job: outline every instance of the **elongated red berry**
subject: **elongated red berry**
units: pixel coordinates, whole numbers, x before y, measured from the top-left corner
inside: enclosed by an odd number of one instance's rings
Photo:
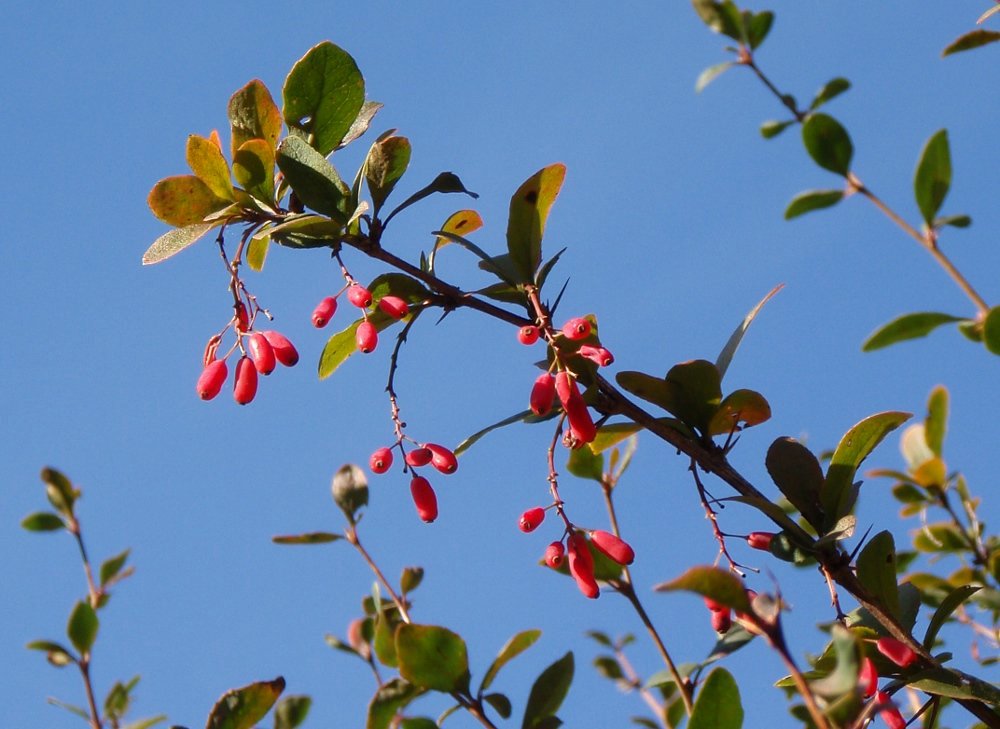
[[[545,510],[540,507],[534,507],[525,511],[521,516],[519,520],[519,527],[522,532],[528,533],[534,531],[543,521],[545,517]]]
[[[413,449],[406,453],[405,457],[405,461],[408,465],[416,467],[424,466],[431,462],[433,455],[432,451],[425,447]]]
[[[234,305],[235,313],[235,320],[236,328],[241,332],[246,332],[249,328],[249,317],[245,305],[241,302]]]
[[[438,510],[435,492],[426,478],[419,476],[415,476],[411,481],[411,495],[417,510],[418,516],[425,522],[429,523],[434,521],[438,515]]]
[[[581,532],[574,532],[567,541],[568,568],[578,587],[585,596],[592,599],[597,598],[601,592],[594,576],[594,569],[593,558],[587,545],[586,537]]]
[[[399,297],[390,295],[386,295],[381,298],[378,303],[379,308],[385,313],[395,319],[401,319],[409,313],[409,305],[405,300]]]
[[[378,340],[378,332],[374,325],[368,321],[363,321],[358,326],[355,337],[358,350],[366,354],[374,351],[377,346]]]
[[[235,371],[234,392],[234,399],[238,404],[245,405],[252,401],[256,395],[258,382],[258,373],[251,359],[247,355],[240,358]]]
[[[749,533],[746,540],[751,549],[752,548],[765,551],[769,551],[774,534],[769,532],[762,532],[758,531]]]
[[[859,674],[859,684],[862,689],[864,698],[869,698],[875,694],[877,690],[877,686],[879,677],[874,662],[866,656],[863,661]]]
[[[366,308],[372,304],[372,294],[364,287],[356,283],[349,286],[346,294],[349,301],[355,306],[361,308]]]
[[[876,702],[880,705],[886,706],[879,711],[880,716],[887,726],[891,729],[905,729],[906,723],[899,710],[892,702],[891,699],[885,692],[879,691],[876,694]]]
[[[315,328],[324,328],[329,322],[333,316],[337,308],[337,302],[336,298],[328,296],[321,300],[315,308],[312,314],[312,323]]]
[[[271,346],[278,362],[285,366],[292,367],[299,361],[299,355],[293,344],[282,334],[276,331],[270,331],[261,332]]]
[[[455,473],[458,468],[458,463],[457,458],[451,450],[443,446],[432,443],[427,443],[423,446],[432,453],[431,462],[432,466],[441,473],[448,475]]]
[[[196,390],[200,398],[204,400],[211,400],[219,394],[228,374],[228,370],[225,360],[214,360],[204,368],[197,381]]]
[[[575,381],[567,371],[560,371],[555,377],[555,389],[568,419],[572,437],[582,443],[590,443],[596,438],[596,428],[588,409]]]
[[[919,660],[918,654],[899,640],[888,636],[877,639],[876,645],[877,649],[880,653],[898,666],[905,668],[911,666]]]
[[[720,634],[724,634],[728,632],[732,625],[732,618],[730,610],[728,608],[723,610],[713,611],[711,617],[711,623],[714,630]]]
[[[544,558],[547,565],[554,569],[561,567],[565,553],[565,549],[563,543],[559,541],[555,541],[548,545],[545,551]]]
[[[393,462],[393,455],[390,447],[382,447],[373,452],[370,457],[369,464],[371,469],[374,473],[381,474],[387,472],[390,468]]]
[[[529,397],[529,408],[535,414],[540,416],[546,414],[551,410],[555,397],[555,379],[547,372],[538,376],[535,381]]]
[[[527,325],[520,328],[518,332],[518,340],[525,345],[531,345],[538,341],[540,334],[539,329],[533,325]]]
[[[581,409],[573,411],[567,411],[567,416],[570,423],[570,431],[573,438],[581,444],[593,442],[596,437],[597,429],[588,411],[585,407]]]
[[[594,362],[600,367],[608,366],[614,362],[614,358],[610,351],[603,347],[595,346],[584,344],[579,348],[578,353],[582,356]]]
[[[273,348],[262,333],[256,332],[249,337],[248,348],[254,362],[255,367],[260,374],[267,375],[271,373],[275,368],[276,364],[276,356]]]
[[[591,323],[586,319],[582,317],[577,317],[569,320],[564,324],[561,330],[564,336],[571,340],[581,340],[587,338],[591,332]]]
[[[709,597],[704,597],[703,599],[706,606],[710,611],[715,612],[731,609],[725,605],[718,602]]]
[[[626,542],[610,532],[599,530],[595,530],[590,533],[592,543],[594,547],[614,561],[622,565],[630,565],[634,560],[634,551]]]

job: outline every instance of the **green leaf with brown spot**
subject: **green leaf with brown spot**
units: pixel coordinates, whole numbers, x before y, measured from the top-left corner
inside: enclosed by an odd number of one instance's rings
[[[365,175],[372,198],[374,214],[377,216],[387,198],[408,167],[412,150],[409,140],[401,136],[380,137],[372,146],[365,162]]]
[[[511,198],[507,232],[508,252],[522,283],[533,282],[542,257],[541,245],[549,211],[559,193],[565,177],[566,169],[565,164],[557,163],[541,169],[521,185]]]
[[[395,629],[395,648],[401,676],[415,686],[447,693],[461,690],[467,687],[469,676],[467,650],[464,640],[451,630],[437,626],[402,623]]]
[[[209,189],[216,197],[229,201],[236,200],[231,180],[229,167],[220,149],[214,141],[193,134],[188,137],[186,152],[187,162],[192,171]]]
[[[250,729],[267,714],[285,688],[285,681],[281,676],[272,681],[256,682],[243,687],[228,691],[221,696],[214,706],[208,718],[205,729]]]
[[[281,115],[269,91],[262,81],[254,79],[233,94],[228,105],[228,114],[232,130],[231,151],[234,160],[238,149],[248,141],[254,139],[263,140],[273,151],[281,132],[282,121]]]
[[[154,215],[164,222],[175,227],[182,227],[202,222],[209,214],[228,206],[229,202],[216,196],[202,180],[193,175],[182,175],[162,179],[155,185],[149,194],[147,202]]]

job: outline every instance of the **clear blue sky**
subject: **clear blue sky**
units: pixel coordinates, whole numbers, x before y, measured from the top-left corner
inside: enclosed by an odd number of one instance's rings
[[[383,389],[389,348],[352,360],[329,381],[316,382],[315,363],[327,335],[308,325],[314,303],[340,286],[324,253],[275,250],[251,285],[301,350],[304,362],[263,382],[256,403],[240,409],[227,397],[205,404],[193,394],[203,343],[228,317],[226,279],[213,246],[204,244],[152,269],[139,266],[140,253],[166,228],[148,213],[145,194],[159,177],[183,173],[186,135],[226,129],[225,102],[246,81],[259,76],[278,97],[285,73],[308,48],[326,38],[352,52],[366,78],[369,97],[385,103],[372,132],[396,127],[414,143],[412,165],[399,190],[407,195],[443,170],[453,170],[475,191],[486,226],[475,238],[487,250],[502,250],[508,197],[522,180],[551,161],[568,164],[567,182],[548,222],[547,251],[569,246],[555,275],[571,281],[561,311],[597,314],[618,368],[664,372],[677,361],[714,357],[742,315],[777,282],[787,285],[754,326],[726,381],[767,395],[775,418],[744,437],[733,459],[759,487],[769,488],[762,454],[778,435],[805,437],[816,450],[832,447],[850,425],[879,409],[921,411],[931,386],[950,386],[954,412],[946,456],[986,498],[984,520],[995,524],[996,360],[952,331],[864,356],[859,345],[874,328],[905,311],[940,310],[967,316],[970,306],[923,252],[860,199],[786,224],[781,211],[795,193],[839,184],[807,159],[795,129],[768,143],[756,128],[782,111],[746,71],[733,70],[698,97],[693,82],[703,67],[724,60],[722,39],[706,31],[685,2],[631,4],[611,11],[607,3],[175,3],[17,4],[6,11],[0,117],[5,138],[5,244],[0,252],[5,321],[0,398],[3,486],[0,495],[0,551],[5,559],[0,681],[5,727],[75,727],[80,720],[45,704],[46,695],[82,704],[79,677],[22,648],[32,638],[59,638],[84,582],[69,538],[23,533],[18,520],[45,504],[37,470],[46,463],[63,469],[85,489],[80,515],[95,560],[131,546],[137,571],[106,608],[93,666],[99,687],[142,673],[135,716],[168,713],[171,722],[197,728],[224,689],[281,674],[292,692],[314,696],[312,727],[360,727],[373,684],[365,667],[323,645],[324,632],[343,633],[373,580],[347,546],[293,548],[271,545],[271,534],[340,527],[327,484],[343,461],[361,461],[392,436]],[[476,677],[511,633],[537,626],[544,636],[495,686],[512,697],[519,718],[532,677],[571,647],[577,651],[577,678],[562,716],[570,727],[618,726],[645,707],[595,676],[583,630],[640,631],[623,600],[609,593],[593,603],[534,563],[556,530],[516,531],[519,512],[545,499],[547,429],[519,427],[490,436],[464,458],[458,475],[437,480],[442,515],[432,527],[417,521],[401,473],[375,478],[362,536],[390,576],[412,563],[429,570],[414,600],[417,621],[449,625],[466,636]],[[948,233],[944,244],[991,302],[999,300],[996,190],[998,69],[995,48],[941,60],[939,49],[973,24],[983,2],[878,4],[833,9],[795,2],[774,2],[778,20],[758,59],[780,85],[805,100],[828,78],[845,75],[855,87],[829,107],[854,135],[858,175],[911,220],[918,220],[909,185],[919,149],[934,130],[949,128],[955,176],[945,211],[973,215],[973,228]],[[538,352],[520,347],[509,328],[462,313],[433,328],[422,321],[404,350],[399,385],[406,420],[414,436],[448,444],[524,406]],[[645,438],[620,494],[621,527],[637,549],[636,580],[644,588],[714,558],[716,550],[682,460]],[[769,685],[784,672],[763,645],[753,645],[729,664],[744,685],[749,726],[792,726],[783,697]],[[646,593],[647,604],[679,661],[699,660],[714,642],[706,613],[695,598]],[[818,575],[767,562],[795,610],[787,617],[797,655],[821,650],[817,621],[832,618]],[[470,201],[443,195],[401,216],[387,245],[414,260],[447,215]],[[604,520],[596,486],[566,478],[563,489],[578,520],[600,527]],[[483,281],[470,258],[450,248],[441,255],[442,274],[469,288]],[[863,487],[861,524],[895,513],[884,482]],[[762,520],[733,507],[723,517],[729,532],[767,527]],[[660,668],[642,640],[631,656],[644,676]],[[873,457],[870,465],[901,466],[893,437]],[[334,158],[346,176],[353,174],[366,143]],[[354,257],[358,277],[371,278],[377,269]]]

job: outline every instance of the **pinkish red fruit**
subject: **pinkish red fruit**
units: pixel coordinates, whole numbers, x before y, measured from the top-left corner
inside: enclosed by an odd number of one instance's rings
[[[919,660],[918,654],[899,640],[887,636],[878,639],[876,643],[877,650],[883,655],[898,666],[905,668],[911,666]]]
[[[603,367],[608,366],[614,362],[614,358],[610,351],[603,347],[589,345],[583,344],[578,351],[581,356],[594,362],[599,366]]]
[[[599,530],[595,530],[590,533],[591,541],[594,547],[617,563],[623,565],[630,565],[634,560],[634,551],[626,542],[610,532]]]
[[[519,520],[519,527],[522,532],[528,533],[533,531],[544,521],[545,515],[545,510],[540,507],[534,507],[525,511],[521,516]]]
[[[358,350],[366,354],[374,351],[377,346],[378,340],[378,332],[374,325],[368,321],[362,321],[357,327],[355,339]]]
[[[225,360],[214,360],[207,365],[203,370],[197,381],[196,390],[200,398],[204,400],[211,400],[219,394],[228,374],[228,370]]]
[[[393,455],[390,447],[382,447],[373,452],[370,457],[369,464],[372,471],[377,474],[383,474],[389,470],[393,462]]]
[[[429,448],[424,447],[412,449],[405,454],[405,461],[409,466],[418,467],[424,466],[431,462],[433,455]]]
[[[371,305],[372,301],[372,294],[364,287],[356,283],[349,286],[346,294],[349,301],[356,307],[364,309]]]
[[[752,548],[764,551],[769,551],[772,540],[775,535],[773,533],[757,531],[758,532],[752,532],[748,535],[746,540],[749,546]]]
[[[561,566],[565,555],[565,548],[561,541],[554,541],[546,549],[544,555],[544,560],[548,566],[555,569]]]
[[[597,598],[601,592],[594,576],[594,569],[593,558],[587,545],[586,537],[581,532],[575,532],[569,536],[567,543],[568,568],[578,587],[585,596],[592,599]]]
[[[561,331],[568,339],[575,341],[585,339],[590,335],[592,327],[590,321],[582,317],[577,317],[569,320],[564,324]]]
[[[275,369],[276,363],[275,351],[261,332],[256,332],[249,337],[248,348],[254,362],[255,367],[260,374],[268,375]]]
[[[432,443],[427,443],[423,446],[432,453],[431,463],[435,469],[444,474],[449,475],[455,473],[458,468],[458,462],[454,453],[449,449],[443,446]]]
[[[906,723],[899,710],[892,702],[891,698],[885,692],[877,691],[875,699],[876,703],[887,706],[879,711],[880,716],[887,726],[891,729],[905,729]]]
[[[876,692],[879,677],[874,663],[870,658],[865,657],[862,663],[861,669],[859,673],[859,684],[862,689],[864,698],[872,697]]]
[[[520,328],[518,332],[518,340],[525,345],[531,345],[538,341],[540,334],[539,329],[533,325],[527,325]]]
[[[283,365],[290,367],[295,365],[299,360],[299,355],[293,344],[282,334],[276,331],[264,331],[261,332],[272,348],[277,361]]]
[[[409,305],[405,300],[399,297],[390,295],[386,295],[379,300],[378,306],[386,314],[395,319],[401,319],[409,313]]]
[[[256,395],[258,382],[258,374],[253,362],[249,357],[243,355],[238,362],[235,373],[234,392],[234,399],[238,404],[245,405],[252,401]]]
[[[529,408],[534,414],[539,416],[547,414],[551,410],[555,397],[555,379],[547,372],[538,376],[535,381],[529,399]]]
[[[710,611],[715,612],[729,610],[730,608],[723,604],[716,601],[709,597],[704,597],[703,599],[706,606]]]
[[[241,302],[234,305],[236,324],[236,328],[241,332],[246,332],[249,328],[249,318],[247,310],[244,304]]]
[[[333,297],[326,297],[318,303],[312,314],[312,323],[315,328],[324,328],[329,322],[335,313],[337,306],[337,300]]]
[[[714,630],[720,634],[724,634],[728,632],[732,625],[732,619],[730,610],[728,608],[723,610],[713,611],[711,617],[711,623]]]
[[[419,476],[415,476],[411,481],[411,495],[417,510],[418,516],[425,522],[429,523],[434,521],[438,515],[438,510],[435,492],[426,478]]]
[[[596,438],[596,427],[575,381],[567,371],[560,371],[555,377],[555,389],[568,419],[572,437],[581,443],[590,443]]]

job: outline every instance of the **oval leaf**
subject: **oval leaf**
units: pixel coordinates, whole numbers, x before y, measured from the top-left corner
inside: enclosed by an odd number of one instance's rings
[[[97,636],[99,625],[98,617],[93,607],[86,601],[79,601],[73,609],[67,625],[67,634],[74,647],[83,655],[89,652]]]
[[[862,585],[885,606],[892,615],[899,618],[900,614],[899,592],[896,577],[897,573],[894,540],[890,532],[882,531],[871,538],[859,555],[857,561],[857,576]]]
[[[853,152],[853,146],[846,130],[833,118],[824,114],[811,114],[804,123],[802,129],[803,142],[810,156],[820,167],[845,177],[849,173]]]
[[[103,587],[120,575],[130,553],[130,549],[127,549],[117,555],[106,560],[100,565],[99,577],[100,585]]]
[[[250,139],[243,143],[234,153],[233,174],[241,186],[252,195],[262,201],[273,204],[274,190],[274,149],[267,141],[259,139]]]
[[[206,729],[250,729],[267,714],[285,688],[285,681],[281,676],[272,681],[256,682],[246,686],[228,691],[221,696],[214,706],[207,720]]]
[[[285,696],[275,708],[274,719],[274,729],[294,729],[303,723],[311,707],[312,701],[310,697],[305,695]]]
[[[270,150],[274,149],[280,135],[282,123],[281,115],[269,91],[262,81],[254,79],[233,94],[228,105],[228,115],[230,120],[232,133],[231,148],[234,160],[239,149],[248,141],[256,139],[264,142]]]
[[[157,182],[149,194],[147,202],[154,215],[164,222],[175,227],[183,227],[203,222],[206,217],[212,213],[228,206],[229,202],[216,196],[202,180],[193,175],[183,175],[165,178]]]
[[[914,181],[914,192],[917,203],[926,224],[931,226],[949,190],[952,173],[947,131],[943,129],[935,133],[924,146],[916,171]]]
[[[688,725],[689,729],[741,729],[744,716],[737,683],[730,673],[720,666],[711,671],[698,693]]]
[[[744,427],[751,427],[767,421],[771,416],[771,410],[768,402],[760,393],[747,389],[739,389],[729,394],[722,402],[710,421],[708,431],[710,435],[726,434],[739,429],[740,424]]]
[[[390,136],[379,140],[372,145],[365,162],[365,174],[372,198],[374,212],[377,216],[386,199],[407,169],[411,155],[411,144],[405,136]]]
[[[413,685],[400,678],[393,678],[381,686],[375,694],[369,705],[366,729],[387,729],[390,723],[400,709],[404,708],[414,699],[426,691]]]
[[[785,211],[784,218],[790,220],[812,211],[832,207],[841,201],[844,197],[844,192],[840,190],[810,190],[799,194],[792,199]]]
[[[304,205],[315,211],[328,216],[343,225],[348,220],[347,207],[350,191],[332,166],[324,156],[297,137],[290,136],[285,138],[277,148],[276,161],[291,187]]]
[[[36,512],[24,518],[21,523],[22,528],[27,530],[36,532],[55,531],[66,528],[62,518],[56,514],[49,512]]]
[[[219,147],[211,140],[193,134],[188,137],[186,152],[187,162],[192,171],[209,189],[218,198],[233,201],[235,197],[228,165]]]
[[[960,36],[942,50],[942,58],[952,54],[977,48],[988,44],[1000,40],[1000,31],[984,29],[976,29]],[[996,8],[992,8],[993,12],[996,12]]]
[[[443,627],[402,623],[395,630],[395,645],[400,673],[404,679],[418,687],[449,693],[460,690],[467,684],[469,672],[466,644],[459,635]]]
[[[553,718],[567,695],[574,674],[574,658],[572,652],[568,652],[561,658],[546,668],[534,682],[528,698],[522,723],[522,729],[537,729]]]
[[[817,93],[810,105],[810,109],[814,110],[848,90],[850,87],[850,83],[848,79],[841,77],[837,77],[826,83]]]
[[[904,315],[884,325],[874,332],[862,345],[862,350],[867,352],[876,350],[898,342],[924,337],[936,328],[945,324],[962,321],[963,318],[937,312],[922,312]]]
[[[983,340],[986,347],[990,352],[1000,355],[1000,306],[991,309],[988,313],[983,323]]]
[[[660,592],[681,590],[696,593],[710,598],[739,612],[749,612],[751,607],[742,581],[730,572],[714,567],[696,566],[689,569],[682,575],[674,580],[656,585],[653,589]]]
[[[815,529],[821,530],[823,520],[820,499],[824,478],[820,463],[811,451],[793,438],[777,438],[769,448],[765,462],[768,472],[780,491]]]
[[[508,253],[522,282],[532,282],[541,261],[541,243],[550,209],[558,194],[565,178],[566,168],[564,164],[556,163],[541,169],[521,185],[511,198],[507,232]]]
[[[537,641],[541,634],[541,630],[533,629],[521,632],[512,637],[503,647],[485,673],[480,688],[480,693],[489,688],[501,668],[514,658],[526,650]]]

